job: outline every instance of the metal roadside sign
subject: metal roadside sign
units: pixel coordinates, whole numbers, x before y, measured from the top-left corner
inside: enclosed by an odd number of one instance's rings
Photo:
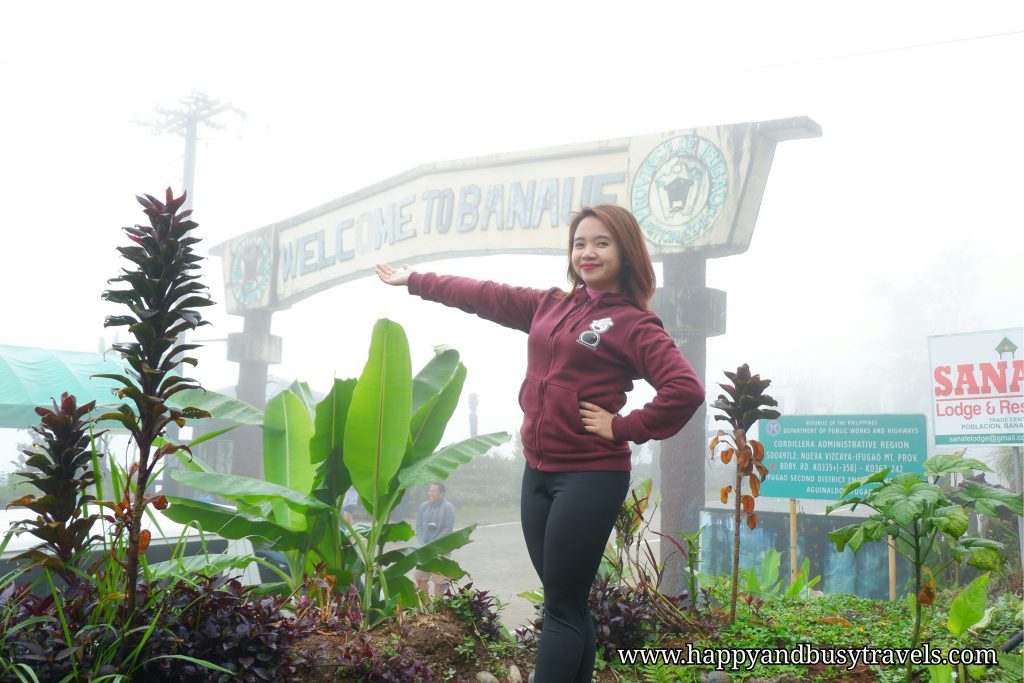
[[[1024,444],[1024,334],[1024,328],[1015,328],[928,337],[932,388],[932,413],[936,444],[984,445],[989,444],[1014,445]]]
[[[865,477],[889,466],[893,473],[922,472],[927,453],[927,436],[925,416],[912,414],[884,415],[825,415],[787,416],[759,423],[759,438],[765,449],[765,462],[770,474],[760,486],[761,496],[802,499],[837,500],[848,482]]]

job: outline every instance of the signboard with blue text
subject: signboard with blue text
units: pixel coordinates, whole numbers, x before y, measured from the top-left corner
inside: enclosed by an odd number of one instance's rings
[[[654,258],[689,250],[714,258],[744,252],[749,244],[778,141],[821,135],[818,124],[804,116],[788,119],[704,127],[423,165],[292,217],[249,232],[214,247],[210,252],[223,258],[227,312],[237,315],[254,310],[282,310],[322,290],[371,274],[376,263],[389,262],[413,264],[444,258],[502,253],[565,254],[568,242],[567,227],[579,208],[611,202],[633,210]]]
[[[765,450],[764,464],[770,471],[760,488],[760,496],[803,499],[837,500],[848,483],[888,467],[895,474],[906,472],[923,472],[923,464],[927,456],[927,436],[925,415],[908,414],[886,415],[795,415],[759,422],[759,439]]]

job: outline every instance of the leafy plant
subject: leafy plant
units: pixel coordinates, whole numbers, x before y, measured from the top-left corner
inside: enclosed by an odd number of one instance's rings
[[[398,683],[404,681],[415,681],[419,683],[440,683],[440,679],[427,664],[417,659],[414,653],[407,649],[393,655],[376,652],[368,635],[362,634],[356,639],[342,645],[332,660],[339,663],[339,674],[362,681],[379,681],[383,683]]]
[[[936,586],[934,580],[932,571],[928,565],[937,553],[936,545],[941,536],[953,555],[947,562],[962,561],[975,568],[999,571],[1002,567],[1003,545],[991,540],[967,535],[969,507],[984,515],[996,513],[1004,505],[1020,515],[1024,502],[1019,497],[983,484],[973,484],[957,495],[964,504],[948,499],[945,492],[928,477],[935,479],[947,474],[988,469],[982,462],[953,455],[939,455],[925,461],[925,474],[904,473],[888,479],[889,467],[865,478],[851,482],[845,487],[837,504],[828,506],[826,513],[849,506],[852,511],[863,504],[874,512],[864,521],[828,533],[839,552],[848,546],[855,554],[865,542],[893,539],[896,550],[909,561],[913,574],[913,594],[908,597],[915,617],[910,647],[916,647],[920,641],[922,609],[934,603]],[[873,484],[877,485],[862,494],[857,489]]]
[[[986,615],[986,604],[990,573],[985,573],[977,578],[963,590],[951,604],[946,625],[952,635],[958,637],[980,624]],[[978,680],[984,673],[986,667],[974,665],[968,666],[959,663],[956,668],[956,681]],[[937,665],[928,667],[932,683],[951,683],[953,679],[953,667],[949,665]]]
[[[810,558],[805,558],[799,570],[787,588],[783,589],[785,585],[780,576],[780,555],[773,547],[764,555],[759,573],[752,568],[745,572],[746,586],[745,593],[756,597],[762,600],[797,598],[807,600],[810,596],[810,590],[821,581],[821,575],[810,578]]]
[[[697,625],[680,609],[684,602],[692,594],[668,595],[660,591],[664,574],[664,565],[660,563],[647,538],[656,504],[651,502],[651,479],[645,479],[635,486],[623,502],[614,525],[614,541],[608,545],[604,554],[598,576],[628,589],[638,600],[646,603],[657,617],[657,624],[671,630],[686,630]],[[686,550],[674,539],[658,532],[653,532],[672,541],[684,554]]]
[[[326,572],[326,565],[321,562],[315,567],[314,574],[306,577],[304,588],[295,599],[293,607],[297,620],[303,623],[313,623],[318,628],[328,629],[335,632],[343,630],[357,630],[363,624],[363,617],[359,603],[359,594],[356,586],[350,586],[348,592],[341,592],[336,589],[336,579]]]
[[[683,555],[686,559],[688,567],[688,573],[686,579],[688,587],[689,607],[691,614],[698,610],[699,576],[698,566],[701,548],[701,538],[706,526],[691,533],[675,532],[678,539],[660,532],[655,533],[670,541]]]
[[[768,471],[763,463],[764,450],[760,442],[746,437],[748,431],[759,419],[777,419],[781,413],[763,406],[776,406],[777,402],[773,397],[764,393],[772,381],[751,374],[747,364],[742,364],[735,373],[724,372],[732,384],[719,384],[729,395],[719,395],[712,407],[722,411],[725,415],[716,415],[715,420],[726,421],[732,428],[732,434],[720,430],[710,443],[710,453],[713,460],[718,446],[723,446],[720,455],[723,464],[729,464],[735,456],[736,462],[735,484],[721,488],[720,497],[724,505],[732,494],[734,502],[734,525],[732,590],[730,613],[730,622],[735,620],[739,573],[740,535],[741,520],[745,517],[747,525],[750,529],[756,528],[755,500],[759,495],[760,483],[767,477]],[[743,484],[745,480],[749,482],[750,494],[743,494]]]
[[[330,393],[315,406],[298,384],[269,401],[264,418],[264,466],[266,481],[215,473],[196,460],[185,462],[186,470],[173,473],[176,481],[221,496],[237,504],[237,511],[190,499],[172,498],[167,516],[179,522],[194,522],[229,539],[248,537],[264,541],[285,553],[290,570],[284,577],[292,591],[299,587],[316,562],[323,562],[340,591],[361,582],[361,610],[367,623],[376,623],[397,605],[408,607],[419,604],[414,585],[405,575],[415,567],[457,578],[465,573],[446,555],[469,542],[472,525],[420,547],[405,547],[385,552],[385,543],[409,540],[415,534],[407,522],[390,523],[390,516],[407,489],[447,477],[453,469],[508,438],[504,433],[471,438],[435,451],[458,401],[467,372],[455,350],[440,350],[415,377],[411,376],[408,343],[401,325],[382,319],[374,327],[367,364],[359,379],[336,380]],[[353,526],[344,520],[342,509],[345,491],[353,484],[371,518],[370,523]]]
[[[612,661],[617,650],[640,647],[646,638],[653,630],[658,620],[650,601],[638,592],[626,586],[615,585],[608,579],[595,579],[589,595],[589,606],[594,622],[598,649],[603,652],[604,659]]]
[[[36,513],[38,517],[16,523],[19,533],[27,532],[41,540],[41,544],[15,557],[15,561],[24,559],[57,573],[68,585],[77,579],[71,569],[75,560],[96,537],[90,536],[92,528],[99,515],[84,513],[85,505],[96,499],[86,491],[95,482],[94,459],[103,455],[91,449],[90,420],[86,417],[95,406],[95,401],[78,407],[75,396],[63,393],[59,405],[53,400],[53,410],[41,407],[35,409],[41,420],[41,426],[31,428],[41,440],[35,449],[23,451],[27,458],[25,465],[38,471],[23,471],[15,473],[43,493],[41,498],[28,494],[10,503],[6,507],[25,507]]]
[[[253,595],[251,586],[242,586],[236,579],[219,576],[201,578],[197,581],[179,581],[164,592],[159,624],[171,637],[155,638],[147,650],[148,660],[147,671],[171,681],[189,680],[209,683],[281,681],[290,680],[303,660],[294,653],[292,646],[306,632],[300,622],[284,613],[289,598]]]
[[[507,634],[499,619],[501,606],[497,598],[486,591],[473,589],[473,584],[469,583],[465,587],[452,584],[454,589],[436,599],[433,604],[434,608],[447,608],[474,631],[480,639],[490,641],[498,641],[506,638]]]
[[[631,548],[640,538],[649,525],[645,523],[644,514],[650,505],[652,481],[649,477],[632,488],[620,508],[613,526],[614,531],[613,540],[608,545],[602,558],[601,575],[613,577],[620,584],[632,573],[637,575],[643,571],[639,559],[630,555]]]
[[[592,584],[588,599],[588,604],[594,625],[599,657],[608,662],[615,661],[616,650],[640,647],[649,635],[655,632],[660,621],[654,602],[638,589],[627,585],[616,584],[612,578],[598,576]],[[528,626],[517,629],[515,633],[517,642],[524,648],[535,648],[542,634],[544,624],[542,599],[533,602],[537,615]]]
[[[128,537],[121,563],[125,570],[126,619],[132,624],[138,604],[139,561],[149,545],[149,532],[142,529],[142,517],[148,504],[165,505],[164,497],[146,496],[147,488],[155,470],[164,456],[189,447],[166,442],[154,448],[155,442],[164,436],[166,427],[173,423],[183,427],[187,418],[209,417],[207,411],[190,407],[180,408],[169,405],[168,400],[178,392],[199,386],[197,382],[180,374],[179,369],[183,364],[196,365],[195,358],[182,355],[200,345],[178,342],[179,335],[206,323],[196,309],[212,305],[198,276],[193,274],[202,258],[193,253],[193,247],[199,240],[190,234],[197,224],[189,219],[191,211],[178,212],[185,200],[185,195],[176,198],[168,187],[164,203],[149,195],[137,198],[149,220],[149,225],[123,228],[135,245],[118,247],[118,252],[134,266],[110,281],[126,284],[127,289],[112,289],[104,292],[103,299],[128,307],[130,314],[107,316],[104,327],[126,326],[136,341],[112,345],[130,367],[126,375],[114,374],[99,375],[122,383],[117,397],[130,401],[121,404],[117,411],[100,416],[100,420],[114,420],[128,430],[137,449],[137,460],[130,468],[120,501],[103,503],[113,511],[119,525],[118,536],[126,529]]]

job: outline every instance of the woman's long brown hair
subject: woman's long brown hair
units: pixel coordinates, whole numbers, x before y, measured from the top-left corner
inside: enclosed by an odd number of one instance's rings
[[[620,278],[622,290],[631,294],[640,309],[650,311],[649,303],[656,289],[656,278],[652,262],[640,227],[634,216],[627,209],[614,205],[604,204],[596,206],[583,208],[574,217],[569,228],[569,262],[566,274],[574,292],[585,285],[573,268],[572,257],[574,237],[580,222],[587,217],[595,217],[605,225],[618,246],[622,260]]]

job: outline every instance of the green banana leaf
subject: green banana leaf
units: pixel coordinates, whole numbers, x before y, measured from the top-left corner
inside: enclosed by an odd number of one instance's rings
[[[198,574],[212,575],[221,573],[230,569],[243,569],[258,559],[254,555],[221,554],[199,555],[193,555],[151,564],[147,568],[148,574],[154,579],[164,578],[176,576],[188,576]]]
[[[172,478],[176,481],[199,490],[218,495],[228,499],[241,501],[251,506],[256,506],[264,502],[276,503],[283,502],[297,512],[303,515],[312,510],[330,510],[330,506],[303,493],[266,481],[238,475],[233,475],[179,470],[172,472]]]
[[[389,490],[391,482],[401,466],[408,442],[411,413],[412,378],[408,343],[402,326],[383,318],[375,324],[367,362],[354,390],[343,436],[343,460],[361,497],[370,505],[371,514],[375,514]]]
[[[511,437],[508,433],[498,432],[467,439],[446,447],[407,467],[403,468],[399,474],[399,481],[402,487],[408,488],[446,479],[459,465],[464,464],[491,448],[505,443]]]
[[[459,365],[459,353],[454,349],[443,347],[435,347],[435,355],[420,371],[413,379],[412,410],[416,412],[428,401],[439,394],[450,381]]]
[[[426,401],[414,414],[410,426],[413,443],[411,462],[418,462],[431,455],[440,442],[448,423],[457,407],[465,381],[467,373],[465,366],[460,362],[438,393]]]
[[[215,533],[224,538],[235,540],[243,538],[249,538],[267,542],[279,548],[304,548],[310,541],[308,534],[284,527],[279,524],[209,503],[171,496],[167,496],[169,507],[162,513],[168,518],[182,524],[196,524],[206,531]]]
[[[447,555],[470,542],[470,535],[477,525],[473,524],[421,546],[399,548],[385,553],[379,558],[385,574],[389,578],[407,573],[417,566],[422,565],[440,556]]]
[[[321,500],[334,502],[343,496],[352,482],[343,460],[343,451],[345,426],[356,383],[355,379],[341,380],[335,379],[331,392],[315,407],[315,431],[310,443],[310,461],[317,469],[314,479],[314,490],[326,490],[325,494],[320,495]]]
[[[303,382],[296,380],[287,388],[300,398],[307,412],[311,419],[313,418],[315,411],[316,400],[307,382]]]
[[[314,472],[310,459],[310,442],[313,432],[312,420],[302,399],[290,390],[284,390],[268,402],[265,413],[263,446],[264,474],[266,480],[301,493],[311,494]],[[275,519],[284,526],[295,529],[307,528],[304,516],[294,511],[282,501],[273,503]]]
[[[263,426],[263,412],[248,403],[232,397],[212,391],[199,389],[185,389],[171,396],[167,402],[177,407],[196,407],[207,411],[216,419],[228,420],[244,425]]]

